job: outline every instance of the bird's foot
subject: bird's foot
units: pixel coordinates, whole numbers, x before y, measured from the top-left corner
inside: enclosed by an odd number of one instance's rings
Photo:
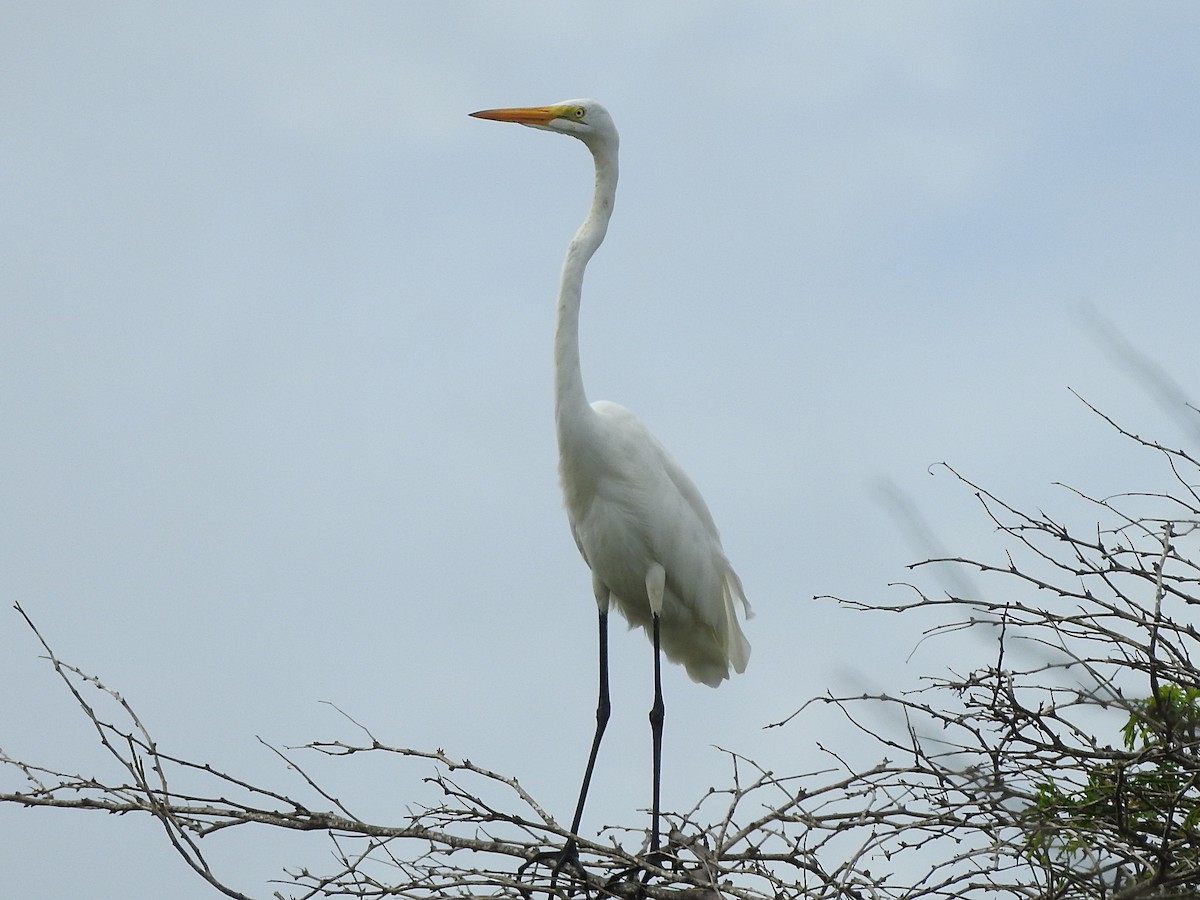
[[[671,858],[667,853],[661,850],[654,850],[642,857],[638,865],[631,866],[612,875],[605,883],[602,896],[643,897],[642,889],[656,874],[652,869],[665,869]]]
[[[550,879],[546,893],[547,897],[560,896],[571,897],[581,893],[586,896],[588,887],[587,875],[580,861],[576,841],[570,838],[561,851],[546,851],[535,855],[518,867],[516,875],[518,881],[524,881],[526,871],[541,865],[550,867]],[[534,894],[532,887],[521,891],[526,900],[531,900]],[[563,876],[565,893],[558,893],[559,876]]]

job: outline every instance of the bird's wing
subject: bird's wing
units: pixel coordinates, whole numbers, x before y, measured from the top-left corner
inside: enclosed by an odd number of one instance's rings
[[[663,630],[663,649],[670,658],[685,665],[691,677],[714,687],[727,677],[729,662],[738,671],[744,670],[750,649],[737,620],[737,604],[749,610],[741,585],[724,554],[713,518],[694,483],[670,454],[633,414],[617,404],[601,401],[592,404],[599,428],[589,448],[596,451],[592,461],[591,495],[571,524],[582,553],[631,624],[648,627],[650,623],[645,584],[646,574],[657,564],[667,571],[665,622],[674,623]]]
[[[592,404],[594,410],[609,425],[609,433],[619,435],[626,454],[638,457],[639,467],[644,470],[661,469],[680,496],[707,531],[719,539],[718,531],[713,518],[699,490],[683,468],[674,459],[666,448],[634,414],[621,405],[608,401],[597,401]]]

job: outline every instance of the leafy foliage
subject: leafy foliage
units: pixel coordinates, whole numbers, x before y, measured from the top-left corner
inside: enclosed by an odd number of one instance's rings
[[[1114,869],[1113,888],[1119,890],[1155,882],[1189,884],[1200,880],[1200,757],[1196,737],[1200,714],[1200,688],[1168,683],[1158,685],[1150,697],[1130,702],[1130,716],[1121,731],[1125,753],[1114,752],[1113,759],[1096,763],[1087,773],[1086,784],[1074,790],[1062,786],[1052,774],[1039,783],[1031,810],[1027,847],[1030,857],[1045,869],[1072,865],[1074,860],[1095,858],[1113,844],[1149,851],[1143,856],[1133,856],[1124,868]]]

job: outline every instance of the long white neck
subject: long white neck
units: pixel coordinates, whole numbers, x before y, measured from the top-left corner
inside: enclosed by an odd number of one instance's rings
[[[590,427],[594,414],[588,403],[582,379],[578,336],[582,283],[586,265],[603,241],[613,209],[618,178],[618,149],[615,141],[590,147],[595,161],[595,188],[589,212],[567,249],[561,276],[554,345],[555,409],[560,448],[568,445],[573,437]]]

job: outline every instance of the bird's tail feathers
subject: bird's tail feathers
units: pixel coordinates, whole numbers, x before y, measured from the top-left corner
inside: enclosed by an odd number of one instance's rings
[[[735,671],[740,674],[745,671],[750,656],[751,648],[749,643],[741,629],[736,612],[735,601],[740,601],[747,619],[753,617],[753,611],[745,595],[740,579],[731,568],[727,568],[724,581],[727,655]]]

